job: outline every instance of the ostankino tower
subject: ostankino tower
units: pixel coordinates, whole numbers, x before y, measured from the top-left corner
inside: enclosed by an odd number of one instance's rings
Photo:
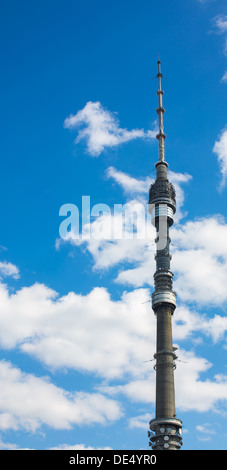
[[[150,431],[148,433],[150,440],[149,444],[155,450],[176,450],[181,448],[182,442],[181,432],[182,422],[176,417],[175,404],[174,374],[176,354],[172,342],[172,318],[176,305],[176,296],[172,289],[172,281],[173,275],[170,269],[170,263],[171,257],[169,249],[170,247],[169,228],[174,222],[173,218],[176,210],[175,190],[172,184],[168,181],[167,174],[167,169],[168,165],[165,159],[165,152],[164,143],[166,137],[164,133],[163,122],[163,116],[165,111],[163,107],[163,92],[161,88],[161,64],[158,60],[158,73],[157,75],[159,86],[157,93],[159,100],[159,106],[156,111],[159,117],[159,132],[157,136],[158,142],[158,160],[156,164],[156,181],[150,186],[149,195],[149,201],[152,217],[152,222],[156,229],[156,252],[155,256],[156,262],[156,271],[154,275],[155,290],[152,296],[152,307],[157,319],[157,331],[156,352],[154,356],[156,363],[154,367],[156,371],[156,417],[150,421]]]

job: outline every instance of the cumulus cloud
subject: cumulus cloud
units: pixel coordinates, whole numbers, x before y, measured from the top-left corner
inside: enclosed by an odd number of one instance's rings
[[[112,178],[115,182],[121,186],[124,191],[125,195],[128,197],[132,196],[136,197],[139,201],[143,201],[145,205],[148,201],[148,196],[149,186],[154,182],[154,178],[149,177],[141,178],[132,178],[129,174],[122,172],[118,170],[113,167],[109,167],[106,172],[108,178]],[[184,203],[184,192],[182,188],[182,184],[187,183],[192,179],[192,176],[186,173],[177,173],[173,171],[168,171],[168,177],[169,181],[175,186],[176,192],[176,196],[177,210],[175,216],[175,222],[179,220],[186,215],[182,210],[182,207]]]
[[[124,172],[120,171],[113,167],[109,167],[106,172],[107,177],[112,179],[122,187],[124,191],[127,195],[130,194],[135,195],[141,194],[148,195],[148,190],[150,185],[154,180],[149,177],[143,178],[140,179],[131,177],[130,175]]]
[[[124,262],[129,263],[133,265],[127,268],[120,266],[118,274],[115,281],[121,283],[141,287],[147,284],[153,286],[153,277],[150,272],[155,270],[154,254],[155,248],[154,240],[155,236],[155,229],[151,223],[151,220],[147,210],[148,194],[148,189],[153,180],[149,178],[136,179],[127,174],[110,167],[107,171],[107,176],[112,179],[123,188],[127,201],[124,206],[127,214],[131,217],[136,214],[136,217],[132,220],[125,219],[123,220],[119,214],[103,214],[92,222],[92,234],[95,235],[82,242],[93,257],[94,269],[105,269]],[[184,201],[184,193],[182,189],[182,184],[190,181],[191,176],[187,174],[169,172],[169,178],[173,183],[177,191],[177,211],[175,215],[176,222],[179,222],[184,215],[182,208]],[[133,223],[136,235],[130,239],[130,233],[126,231],[122,237],[113,237],[113,232],[111,228],[114,226],[117,233],[121,234],[122,223],[127,222],[126,226],[131,229]],[[98,237],[97,234],[101,232],[100,228],[105,227],[105,232],[110,234],[109,238]],[[133,192],[135,199],[129,199]]]
[[[56,241],[56,248],[59,249],[62,243],[70,243],[73,245],[83,245],[92,256],[93,260],[93,269],[106,269],[118,265],[123,262],[134,264],[133,268],[127,268],[120,266],[116,281],[139,287],[145,284],[153,284],[153,278],[150,273],[155,269],[154,258],[154,254],[155,246],[154,242],[155,236],[155,229],[151,223],[151,218],[148,212],[148,189],[153,180],[149,177],[137,179],[130,176],[129,174],[119,171],[113,167],[109,167],[105,176],[114,180],[123,189],[126,199],[121,211],[116,210],[102,213],[91,222],[89,222],[83,227],[84,233],[88,233],[92,235],[80,239],[69,236],[64,240]],[[184,193],[182,189],[182,184],[188,183],[192,177],[187,174],[169,172],[169,178],[172,182],[177,190],[177,211],[175,215],[175,222],[179,222],[184,215],[182,208],[184,201]]]
[[[227,15],[217,15],[217,16],[213,18],[213,23],[216,33],[222,35],[224,38],[224,46],[223,51],[225,56],[227,56]],[[223,75],[221,79],[221,82],[226,83],[227,81],[227,70]]]
[[[4,442],[0,437],[0,450],[34,450],[27,447],[25,448],[20,447],[16,444],[11,443],[7,442]]]
[[[202,380],[200,376],[208,371],[212,366],[212,364],[204,358],[196,356],[193,351],[183,351],[181,348],[180,353],[180,358],[183,362],[178,362],[177,368],[175,373],[176,381],[176,400],[180,409],[187,411],[192,410],[196,410],[200,412],[205,412],[209,410],[217,411],[220,401],[226,404],[227,388],[227,376],[219,377],[215,375],[212,379],[206,379]]]
[[[0,429],[4,430],[9,429],[23,429],[34,432],[44,424],[48,425],[55,429],[69,429],[76,424],[104,423],[118,419],[121,415],[120,407],[116,401],[110,400],[99,393],[72,392],[70,393],[63,389],[54,385],[45,377],[38,377],[32,374],[24,373],[9,362],[1,361],[0,364]]]
[[[10,276],[14,278],[14,279],[18,279],[19,277],[19,269],[13,264],[9,262],[0,262],[0,278],[3,277],[8,277]]]
[[[133,428],[132,429],[136,428],[147,429],[147,424],[150,420],[150,415],[146,413],[147,414],[137,416],[129,419],[129,428]]]
[[[120,127],[116,114],[104,109],[100,102],[93,102],[89,101],[82,110],[78,111],[75,115],[72,114],[64,120],[64,127],[70,129],[79,129],[75,144],[85,139],[87,146],[87,150],[90,155],[96,157],[100,155],[106,148],[113,148],[123,143],[139,138],[143,138],[154,139],[157,133],[157,130],[150,131],[152,130],[145,131],[142,129],[135,129],[129,130]]]
[[[169,171],[168,175],[170,182],[174,185],[176,192],[176,213],[174,217],[175,223],[178,223],[181,219],[187,215],[187,213],[183,211],[182,210],[184,203],[184,191],[182,188],[182,184],[190,182],[192,178],[192,176],[187,173],[178,173],[171,171]]]
[[[109,167],[106,172],[108,178],[111,178],[122,187],[127,197],[132,195],[137,197],[141,195],[144,197],[144,202],[147,202],[149,186],[154,182],[154,178],[149,177],[141,178],[133,178],[128,174],[118,170],[113,167]],[[176,215],[177,221],[184,215],[180,212],[184,202],[184,193],[181,186],[184,183],[188,183],[192,178],[192,176],[186,173],[177,173],[169,170],[168,175],[168,179],[174,184],[176,191],[177,212]]]
[[[215,376],[210,379],[201,380],[201,375],[207,373],[212,366],[212,364],[204,358],[196,356],[195,352],[180,349],[179,355],[181,360],[177,362],[177,367],[175,372],[176,392],[176,399],[179,409],[186,411],[192,411],[205,412],[209,410],[217,411],[220,402],[226,402],[227,390],[227,375]],[[137,380],[132,380],[125,384],[114,386],[108,386],[100,387],[100,391],[113,397],[119,394],[124,394],[128,400],[136,402],[149,403],[154,402],[155,392],[155,375],[151,370],[150,365],[150,372],[146,374],[143,379]],[[131,421],[131,425],[136,427],[143,426],[143,416],[139,416]]]
[[[110,299],[110,295],[105,288],[95,288],[87,295],[83,296],[72,292],[59,298],[55,292],[42,285],[36,284],[27,288],[23,288],[12,295],[8,293],[6,285],[1,285],[0,294],[0,338],[1,346],[9,349],[18,346],[23,351],[36,357],[52,368],[66,367],[75,369],[82,372],[86,371],[107,378],[121,377],[125,374],[139,374],[141,369],[141,363],[150,353],[150,338],[152,327],[153,317],[147,304],[143,304],[150,298],[148,292],[144,289],[123,294],[122,299],[116,302]],[[138,348],[133,348],[135,340]]]
[[[226,249],[227,225],[224,219],[219,216],[211,216],[185,222],[182,217],[183,213],[184,192],[181,186],[191,180],[190,175],[170,172],[171,180],[177,188],[178,204],[177,222],[171,228],[172,251],[173,255],[172,262],[172,268],[175,275],[174,280],[174,288],[177,292],[179,301],[188,302],[192,300],[199,305],[224,305],[227,299],[226,285],[227,281],[227,253]],[[155,230],[151,223],[150,216],[144,217],[144,211],[147,201],[147,189],[150,183],[148,178],[136,179],[111,167],[107,171],[108,176],[123,188],[126,198],[125,209],[130,208],[132,214],[135,210],[136,216],[134,223],[136,236],[131,238],[127,236],[113,238],[111,228],[113,224],[120,234],[122,226],[122,220],[119,214],[102,214],[92,222],[92,232],[95,236],[80,242],[92,256],[93,262],[93,269],[106,269],[115,266],[119,266],[115,282],[136,288],[147,286],[153,286],[153,277],[151,273],[155,271],[155,262],[154,258],[155,248]],[[105,227],[105,234],[111,234],[103,238],[96,235]],[[134,188],[135,199],[130,199]],[[142,234],[140,238],[137,233]]]
[[[100,240],[86,241],[86,248],[92,253],[95,269],[105,269],[119,265],[116,281],[133,286],[134,290],[125,293],[117,300],[112,299],[106,288],[95,288],[85,295],[70,292],[63,297],[43,284],[35,284],[10,293],[6,284],[0,284],[0,341],[3,348],[17,348],[39,360],[52,369],[63,368],[94,374],[105,382],[96,387],[96,393],[84,394],[77,392],[71,394],[53,385],[46,379],[25,374],[8,363],[0,364],[0,376],[5,371],[4,381],[9,389],[18,389],[19,403],[26,402],[26,394],[33,394],[30,411],[24,412],[22,408],[12,409],[13,400],[0,393],[0,429],[16,428],[37,429],[43,423],[55,427],[69,427],[87,419],[88,414],[95,408],[94,421],[102,423],[121,417],[121,409],[115,397],[123,395],[133,402],[155,403],[155,375],[152,366],[153,354],[155,350],[155,338],[156,322],[150,306],[150,289],[143,286],[153,285],[154,251],[147,249],[145,244],[149,240]],[[226,303],[227,263],[227,252],[226,248],[227,226],[224,219],[215,216],[184,222],[180,219],[171,229],[173,256],[172,264],[176,277],[174,287],[178,292],[178,304],[174,317],[174,342],[181,342],[206,336],[215,342],[225,339],[227,328],[227,318],[223,315],[207,316],[196,311],[196,306],[215,304],[221,306]],[[212,365],[206,359],[196,356],[195,352],[180,349],[179,358],[188,364],[178,363],[176,375],[176,390],[178,407],[185,410],[205,411],[216,408],[227,395],[227,377],[220,375],[201,379],[201,374],[207,374]],[[148,178],[136,179],[111,167],[107,175],[123,188],[128,205],[142,204],[147,196]],[[171,174],[172,180],[180,186],[190,180],[190,175]],[[102,222],[106,225],[110,222],[111,214],[104,214],[92,223],[95,230],[99,230],[98,224]],[[32,389],[34,383],[43,397],[46,392],[47,399],[44,404],[36,405],[36,400],[40,400]],[[54,404],[46,414],[45,407],[49,401],[60,405],[59,413],[54,417]],[[143,426],[143,415],[131,422],[130,426]],[[182,189],[178,196],[180,207],[184,204],[184,193]],[[150,239],[154,240],[155,232],[149,221]],[[188,305],[192,297],[196,301],[193,309]],[[139,226],[142,212],[137,212]],[[128,269],[122,265],[122,261],[129,263]],[[133,187],[136,194],[132,200]],[[61,413],[62,405],[64,412],[64,419]],[[78,406],[82,411],[78,415]]]
[[[220,189],[221,191],[224,187],[226,183],[227,173],[227,128],[223,129],[218,140],[217,139],[213,148],[213,152],[216,153],[220,166],[222,177],[220,184]]]
[[[226,56],[227,54],[227,15],[217,15],[213,20],[214,25],[217,33],[225,35],[224,36],[224,42],[225,40],[224,47],[224,52]]]
[[[110,447],[95,447],[87,446],[83,444],[67,445],[69,444],[63,444],[55,447],[51,447],[50,450],[112,450],[112,448]]]
[[[96,288],[86,295],[71,293],[61,297],[43,285],[36,284],[12,294],[7,291],[6,285],[1,285],[0,298],[0,337],[2,346],[10,348],[18,347],[25,353],[34,356],[52,369],[63,368],[94,374],[106,383],[100,384],[93,393],[77,392],[69,392],[53,384],[45,377],[38,377],[23,372],[8,362],[0,362],[0,429],[18,429],[35,430],[45,424],[56,429],[68,429],[75,424],[95,422],[103,424],[121,417],[121,408],[116,398],[122,394],[133,402],[152,403],[155,399],[155,374],[151,363],[155,349],[156,322],[150,306],[148,289],[138,289],[124,294],[120,300],[112,300],[107,290],[103,288]],[[227,380],[225,376],[214,377],[208,380],[200,378],[200,375],[206,373],[212,365],[203,358],[199,358],[193,353],[180,349],[179,354],[181,360],[187,363],[183,368],[179,361],[176,376],[176,388],[178,392],[178,406],[183,409],[203,411],[215,408],[220,400],[224,400],[227,395]],[[174,316],[174,341],[184,341],[194,334],[204,335],[218,341],[224,338],[227,330],[227,319],[218,315],[209,318],[184,306],[178,306]],[[191,390],[196,390],[196,399]],[[189,390],[187,385],[188,381],[191,385]]]
[[[227,279],[227,253],[226,249],[227,227],[227,223],[220,217],[214,216],[191,221],[184,224],[178,224],[171,228],[172,252],[172,257],[171,266],[174,273],[174,289],[177,293],[178,301],[197,303],[198,306],[205,305],[216,305],[223,306],[227,300],[227,293],[226,289]],[[137,253],[138,259],[135,258],[133,250],[131,256],[131,264],[127,267],[120,267],[116,280],[117,282],[136,287],[142,287],[147,284],[153,287],[153,276],[150,274],[155,270],[153,246],[146,248],[145,241],[143,246],[140,246],[137,240],[130,246],[135,248],[138,246]],[[107,244],[99,251],[104,253],[108,258],[108,251],[113,248]],[[130,251],[128,246],[127,249],[128,256],[127,261],[129,264],[130,258]],[[126,250],[124,251],[122,246],[121,256],[126,256]],[[152,243],[151,240],[146,243]],[[108,261],[111,262],[111,256]]]
[[[225,71],[224,75],[222,77],[221,82],[227,83],[227,71]]]
[[[91,237],[81,241],[93,257],[93,269],[106,269],[123,262],[136,262],[140,263],[146,255],[145,247],[153,243],[155,236],[155,230],[150,221],[150,216],[147,212],[146,205],[140,201],[136,200],[131,200],[124,204],[123,213],[121,211],[107,214],[102,214],[93,221],[91,225]],[[72,239],[71,243],[75,243]]]
[[[199,434],[198,433],[198,437],[200,441],[209,441],[214,434],[216,434],[216,432],[214,428],[214,425],[209,423],[204,423],[206,424],[198,425],[196,426],[196,430]]]
[[[227,277],[227,252],[226,248],[227,226],[224,220],[219,216],[203,218],[198,220],[190,221],[180,227],[172,228],[171,234],[174,245],[175,245],[172,262],[173,269],[176,274],[177,278],[175,282],[176,289],[180,298],[185,301],[192,299],[199,304],[204,304],[223,305],[227,299],[226,287]]]

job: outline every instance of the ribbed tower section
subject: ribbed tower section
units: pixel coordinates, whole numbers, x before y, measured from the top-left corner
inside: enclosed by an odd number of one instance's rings
[[[158,60],[158,72],[157,76],[159,83],[157,94],[159,98],[159,106],[156,111],[159,117],[159,132],[157,136],[159,152],[159,158],[156,164],[156,181],[150,186],[149,195],[149,205],[153,224],[156,228],[156,252],[155,256],[156,264],[156,271],[154,275],[155,290],[152,296],[152,307],[157,319],[157,328],[156,351],[154,355],[156,362],[154,367],[156,371],[156,418],[150,421],[149,444],[155,450],[176,450],[181,448],[182,442],[181,432],[182,422],[176,418],[175,405],[174,374],[176,354],[172,342],[172,316],[176,307],[176,296],[172,289],[172,281],[173,275],[170,269],[171,254],[170,253],[170,246],[169,227],[174,223],[174,216],[176,209],[176,198],[174,186],[168,181],[167,174],[167,169],[168,165],[165,159],[165,152],[164,143],[166,137],[164,133],[163,122],[163,116],[165,111],[163,107],[163,92],[161,88],[161,64]]]

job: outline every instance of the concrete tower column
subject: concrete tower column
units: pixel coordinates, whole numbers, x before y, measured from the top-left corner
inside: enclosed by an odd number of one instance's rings
[[[162,306],[157,309],[156,317],[157,315],[157,348],[155,356],[156,360],[156,418],[175,418],[175,402],[174,379],[174,360],[175,356],[172,350],[172,309],[167,306]]]
[[[159,142],[158,155],[159,158],[156,164],[156,181],[150,186],[149,195],[149,200],[150,210],[152,217],[152,223],[156,228],[156,252],[155,256],[156,264],[156,271],[154,275],[154,279],[155,289],[152,295],[152,307],[157,319],[156,353],[154,355],[156,362],[154,367],[156,371],[156,412],[155,419],[150,421],[150,428],[152,432],[148,433],[150,440],[149,444],[156,450],[179,450],[182,444],[181,432],[182,424],[180,420],[176,418],[175,403],[174,377],[175,361],[177,358],[172,342],[172,318],[176,305],[176,296],[172,289],[172,281],[173,275],[170,269],[170,263],[171,259],[169,229],[172,225],[174,221],[174,216],[176,209],[176,197],[174,188],[167,178],[167,169],[168,165],[165,159],[165,153],[164,142],[166,137],[164,133],[163,116],[165,111],[163,107],[163,92],[161,89],[161,77],[162,77],[160,60],[158,62],[158,72],[157,76],[159,84],[159,88],[157,93],[159,98],[159,106],[156,111],[159,116],[159,132],[157,138]]]

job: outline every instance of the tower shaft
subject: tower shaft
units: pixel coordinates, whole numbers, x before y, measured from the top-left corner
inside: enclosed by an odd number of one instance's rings
[[[166,137],[164,133],[163,116],[165,111],[162,102],[163,92],[161,89],[161,64],[158,60],[158,72],[157,76],[159,84],[159,88],[157,93],[159,98],[159,106],[156,111],[159,116],[159,132],[157,138],[159,142],[158,157],[158,161],[156,164],[156,180],[151,186],[149,192],[149,202],[153,225],[156,227],[156,252],[155,256],[156,262],[156,271],[154,275],[154,279],[155,289],[152,295],[152,307],[157,319],[157,329],[156,352],[154,356],[156,363],[154,367],[156,371],[156,416],[150,423],[150,428],[153,433],[149,432],[150,444],[156,450],[176,450],[180,448],[182,444],[181,431],[182,424],[180,420],[176,418],[175,405],[174,374],[176,354],[172,342],[172,316],[176,307],[176,296],[172,289],[172,281],[173,275],[170,269],[170,262],[171,258],[170,247],[169,227],[173,224],[176,207],[175,189],[169,181],[167,177],[167,169],[168,165],[165,159],[164,141]]]
[[[174,381],[173,373],[174,365],[174,359],[172,349],[172,309],[167,306],[159,307],[157,317],[157,351],[155,355],[156,361],[156,418],[163,417],[168,417],[175,418],[175,404]]]

